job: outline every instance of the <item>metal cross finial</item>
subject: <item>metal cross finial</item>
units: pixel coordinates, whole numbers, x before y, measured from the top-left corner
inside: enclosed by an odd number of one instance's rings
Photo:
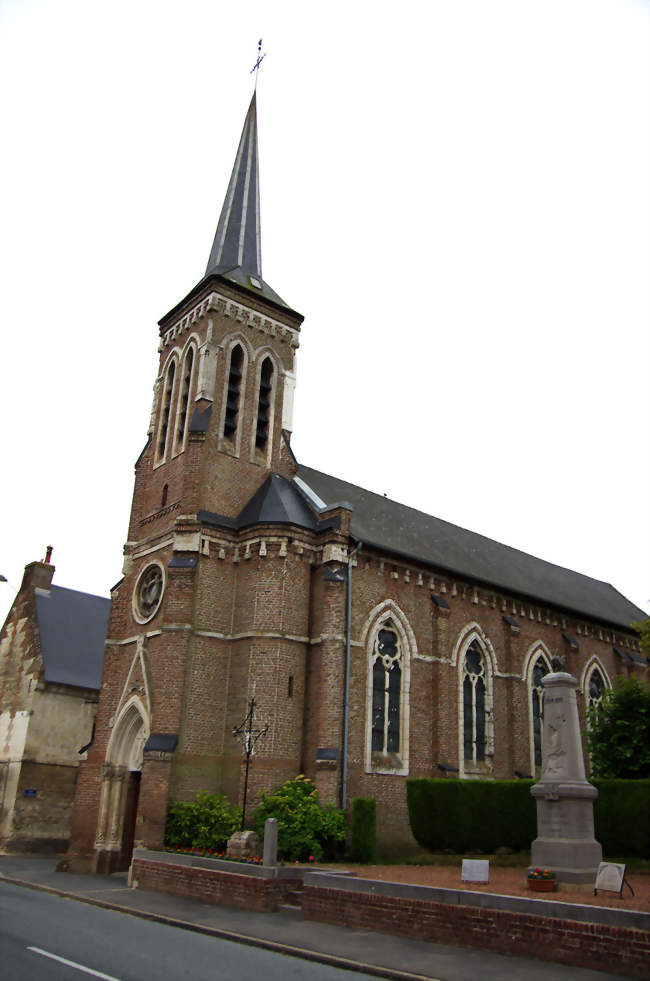
[[[266,53],[262,54],[261,52],[262,44],[262,39],[260,38],[258,42],[258,54],[257,59],[255,64],[251,70],[251,74],[255,71],[255,92],[257,87],[257,82],[259,70],[261,63],[266,56]]]
[[[232,730],[233,736],[242,740],[246,760],[245,767],[245,778],[242,811],[241,828],[243,832],[245,824],[248,783],[250,759],[254,752],[256,742],[270,730],[268,724],[261,728],[254,728],[255,709],[256,705],[254,696],[255,684],[253,690],[253,696],[250,701],[248,713],[240,725]]]

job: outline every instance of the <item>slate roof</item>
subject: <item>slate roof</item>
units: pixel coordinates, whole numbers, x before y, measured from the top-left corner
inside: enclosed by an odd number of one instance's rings
[[[102,667],[110,604],[110,599],[52,585],[49,590],[35,589],[37,615],[45,677],[45,681],[98,690],[101,684]]]
[[[304,495],[299,492],[294,484],[277,474],[271,473],[235,519],[205,510],[199,511],[199,519],[205,523],[236,530],[256,524],[291,524],[312,530],[320,529],[329,526],[331,522],[319,522],[317,514],[306,504]]]
[[[260,209],[256,95],[253,95],[245,120],[231,176],[219,220],[205,275],[206,279],[213,275],[219,275],[282,306],[286,306],[283,300],[262,280]]]
[[[611,585],[559,566],[406,506],[334,477],[300,465],[297,475],[326,506],[347,501],[352,506],[351,535],[368,545],[428,565],[432,565],[448,573],[478,581],[501,591],[514,593],[603,622],[627,628],[632,622],[645,619],[648,615],[628,600]]]

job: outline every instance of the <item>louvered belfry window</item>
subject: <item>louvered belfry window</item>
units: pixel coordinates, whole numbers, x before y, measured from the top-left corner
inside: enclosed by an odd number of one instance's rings
[[[240,402],[244,353],[241,345],[235,345],[231,353],[226,406],[223,435],[230,439],[234,439],[237,430]]]
[[[179,398],[179,402],[176,425],[176,435],[175,448],[179,451],[183,449],[186,430],[194,356],[193,348],[191,346],[186,353],[181,381],[181,388]]]
[[[159,459],[165,458],[167,440],[169,429],[170,416],[175,374],[175,363],[173,360],[168,368],[165,380],[162,409],[160,423],[158,449],[158,455]]]
[[[265,358],[262,367],[260,381],[257,422],[255,443],[257,449],[264,451],[268,443],[271,401],[273,368],[273,364],[270,358]]]

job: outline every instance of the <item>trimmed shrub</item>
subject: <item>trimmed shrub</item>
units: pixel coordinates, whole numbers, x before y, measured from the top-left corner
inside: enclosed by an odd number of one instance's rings
[[[528,850],[537,836],[536,803],[529,793],[534,781],[480,781],[408,778],[407,783],[407,801],[412,832],[419,844],[431,851],[451,851],[459,853],[471,850],[491,853],[501,846],[507,846],[516,851]],[[613,780],[591,779],[599,794],[594,805],[595,838],[601,843],[605,856],[650,858],[650,780]]]
[[[301,775],[286,782],[271,795],[262,794],[261,802],[254,815],[254,828],[262,839],[266,818],[276,818],[278,822],[278,856],[289,861],[317,861],[338,856],[345,838],[345,818],[343,812],[334,808],[320,805],[318,793],[312,781]]]
[[[199,793],[194,802],[172,801],[168,807],[165,832],[165,845],[172,847],[187,847],[217,851],[223,851],[231,834],[240,827],[242,809],[230,803],[223,795],[211,795],[204,791]]]
[[[610,856],[650,858],[650,779],[638,780],[610,780],[591,778],[590,782],[598,789],[599,795],[594,804],[595,836],[602,846],[604,855]]]
[[[412,833],[419,844],[431,851],[478,851],[489,853],[502,846],[507,846],[516,851],[528,850],[531,842],[536,836],[536,816],[535,803],[529,792],[534,781],[479,781],[408,778],[407,783],[407,802]]]
[[[351,807],[351,834],[349,854],[351,860],[367,864],[375,862],[376,858],[376,802],[374,798],[357,798],[352,798]]]

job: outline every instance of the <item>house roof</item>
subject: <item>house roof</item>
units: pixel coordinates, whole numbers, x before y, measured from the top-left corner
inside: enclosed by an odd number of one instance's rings
[[[37,614],[45,676],[45,681],[98,690],[101,684],[102,667],[110,604],[110,599],[52,585],[49,590],[37,588],[35,592]]]
[[[611,585],[559,566],[406,506],[337,478],[300,465],[297,477],[328,507],[346,501],[352,506],[351,534],[369,546],[396,554],[413,561],[435,566],[449,574],[478,581],[501,591],[511,592],[603,622],[627,628],[632,622],[645,619],[647,614],[628,600]]]

